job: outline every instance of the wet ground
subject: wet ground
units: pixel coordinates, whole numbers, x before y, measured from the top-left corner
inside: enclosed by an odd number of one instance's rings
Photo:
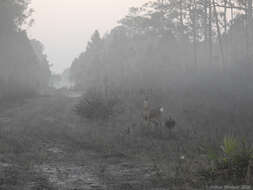
[[[49,181],[56,189],[65,190],[98,190],[117,189],[121,190],[128,189],[156,189],[151,186],[152,170],[150,166],[141,163],[124,155],[106,155],[102,152],[100,152],[89,147],[76,148],[58,131],[75,128],[75,120],[79,120],[72,113],[73,106],[78,96],[76,95],[57,97],[52,96],[36,98],[28,100],[23,104],[6,110],[0,114],[0,122],[1,130],[7,134],[8,132],[22,134],[26,138],[31,138],[31,146],[34,150],[34,158],[39,148],[39,161],[33,160],[32,170],[41,175],[46,176]],[[5,161],[0,167],[10,167],[8,161]],[[50,131],[50,126],[52,130]]]
[[[35,166],[34,169],[39,172],[41,172],[46,175],[53,184],[60,189],[65,190],[88,190],[121,189],[138,189],[141,187],[147,186],[151,171],[146,167],[139,165],[133,161],[128,160],[123,158],[106,158],[93,152],[90,150],[84,150],[71,156],[58,148],[54,147],[47,150],[55,156],[55,160],[51,162]],[[82,156],[82,161],[78,161],[78,157]]]

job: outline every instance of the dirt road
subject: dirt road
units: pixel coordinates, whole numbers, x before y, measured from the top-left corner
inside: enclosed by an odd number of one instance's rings
[[[76,190],[123,189],[152,189],[150,181],[152,171],[149,166],[145,166],[139,162],[124,155],[106,155],[103,151],[96,149],[90,145],[76,140],[73,134],[78,133],[78,128],[82,125],[88,125],[81,122],[79,118],[73,113],[73,107],[78,99],[75,97],[69,97],[61,95],[53,96],[51,95],[27,100],[23,103],[5,110],[0,113],[0,118],[1,134],[20,144],[21,149],[19,153],[6,151],[0,151],[5,159],[4,163],[11,165],[23,165],[28,162],[29,167],[27,169],[46,177],[52,189],[71,190]],[[27,179],[26,189],[37,189],[34,182]],[[8,146],[12,146],[11,142]],[[14,147],[18,146],[15,143]],[[30,184],[28,188],[27,184]]]

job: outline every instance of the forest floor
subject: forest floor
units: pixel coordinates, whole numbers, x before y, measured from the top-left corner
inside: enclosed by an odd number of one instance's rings
[[[74,137],[79,131],[80,127],[85,128],[88,124],[81,120],[74,114],[73,109],[78,100],[77,96],[56,95],[51,95],[33,98],[11,106],[6,105],[0,109],[0,189],[16,189],[20,190],[25,189],[53,189],[68,190],[117,189],[156,189],[156,185],[152,181],[154,171],[150,165],[144,163],[137,159],[118,153],[109,153],[98,147],[81,140]]]

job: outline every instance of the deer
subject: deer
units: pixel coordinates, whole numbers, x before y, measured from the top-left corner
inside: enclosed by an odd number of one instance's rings
[[[161,126],[162,125],[161,118],[162,120],[162,115],[164,111],[164,108],[162,106],[155,108],[150,108],[149,102],[146,98],[144,101],[144,109],[143,116],[145,121],[154,123],[155,125],[159,125]]]

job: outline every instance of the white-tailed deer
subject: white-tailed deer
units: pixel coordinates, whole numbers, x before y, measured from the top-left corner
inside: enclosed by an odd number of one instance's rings
[[[151,122],[157,125],[161,125],[163,123],[161,122],[163,111],[164,113],[164,109],[163,107],[151,108],[150,107],[148,100],[144,100],[144,109],[143,116],[145,121]]]

